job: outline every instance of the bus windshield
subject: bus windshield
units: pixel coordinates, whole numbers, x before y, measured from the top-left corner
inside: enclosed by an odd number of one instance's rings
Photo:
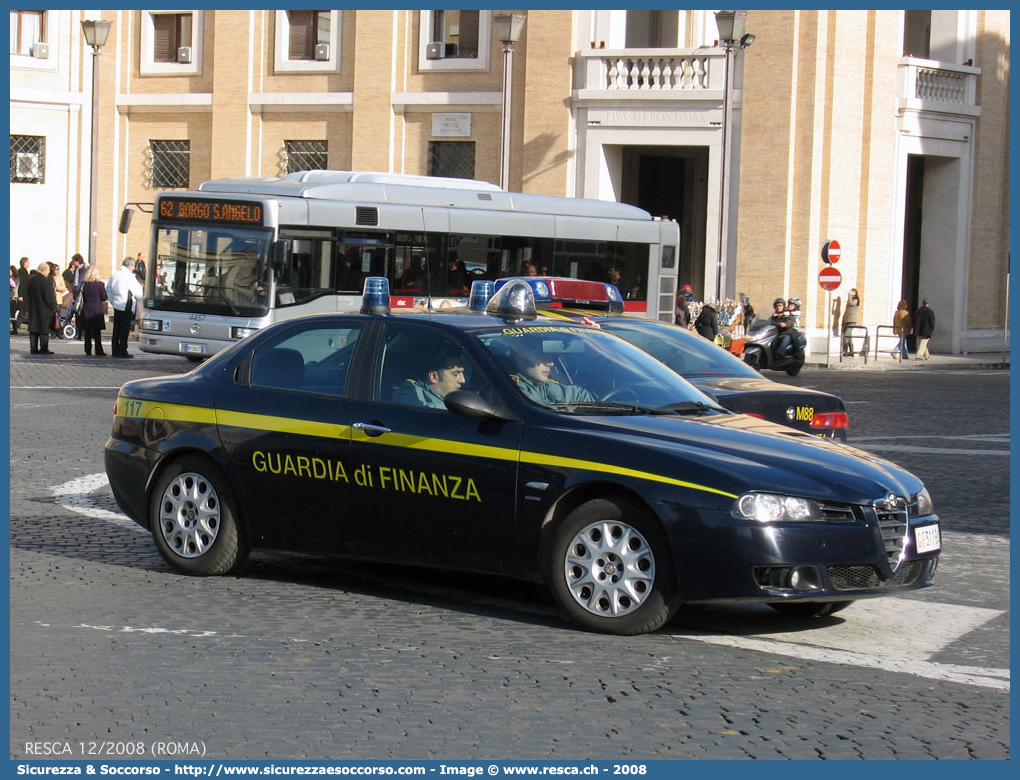
[[[224,230],[202,226],[180,225],[157,225],[154,259],[154,272],[149,274],[146,281],[146,308],[152,310],[175,311],[253,317],[265,316],[269,311],[270,265],[268,258],[271,236],[270,230],[234,227]]]

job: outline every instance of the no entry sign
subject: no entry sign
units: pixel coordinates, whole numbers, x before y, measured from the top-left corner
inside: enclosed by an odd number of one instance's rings
[[[842,277],[839,271],[835,267],[830,266],[820,269],[818,280],[820,285],[824,290],[831,291],[837,289],[842,281]]]
[[[824,262],[834,264],[839,261],[841,254],[841,249],[838,240],[829,240],[822,246],[821,256]]]

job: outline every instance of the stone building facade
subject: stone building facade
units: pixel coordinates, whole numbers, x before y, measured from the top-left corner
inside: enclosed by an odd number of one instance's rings
[[[1010,31],[1008,11],[749,11],[746,30],[755,40],[727,56],[711,11],[531,10],[512,55],[509,190],[629,202],[681,223],[681,256],[673,288],[688,282],[702,298],[747,295],[760,312],[777,296],[803,299],[803,320],[817,352],[848,288],[859,289],[868,327],[889,324],[898,299],[929,298],[940,320],[931,348],[949,352],[1000,350],[1008,333]],[[126,236],[116,230],[125,203],[150,203],[159,190],[193,187],[208,178],[279,175],[306,167],[457,176],[500,182],[504,53],[492,22],[496,11],[56,10],[11,12],[11,256],[62,261],[88,247],[92,53],[82,38],[80,20],[100,17],[113,23],[100,57],[97,260],[104,274],[122,257],[148,248],[144,221],[137,218]],[[820,247],[831,238],[842,244],[842,286],[829,295],[819,287]]]

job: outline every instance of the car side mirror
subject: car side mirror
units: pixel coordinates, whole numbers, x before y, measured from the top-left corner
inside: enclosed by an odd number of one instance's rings
[[[500,411],[499,407],[492,404],[473,392],[466,390],[456,390],[447,394],[444,399],[446,407],[452,412],[464,417],[490,419],[504,421],[512,421],[517,419]]]

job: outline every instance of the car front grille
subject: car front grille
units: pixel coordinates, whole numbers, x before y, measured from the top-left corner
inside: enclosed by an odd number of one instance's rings
[[[864,590],[885,587],[898,587],[912,585],[921,574],[924,566],[924,561],[911,561],[906,564],[891,578],[883,578],[876,567],[868,565],[841,565],[828,567],[828,574],[831,582],[836,589],[842,591]]]
[[[890,567],[894,572],[900,563],[906,541],[908,525],[908,514],[906,508],[888,509],[876,504],[875,509],[881,534],[885,554]]]

